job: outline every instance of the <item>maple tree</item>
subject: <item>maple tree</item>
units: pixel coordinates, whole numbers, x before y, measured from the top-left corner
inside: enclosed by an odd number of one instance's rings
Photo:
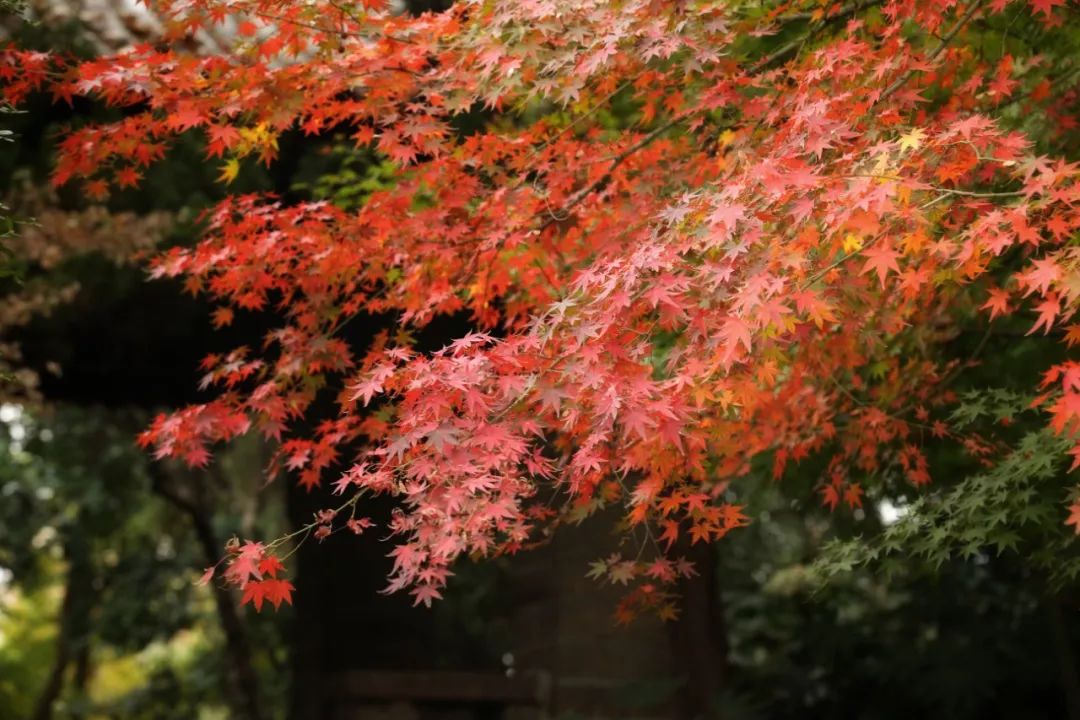
[[[728,492],[764,457],[777,475],[814,454],[829,457],[817,494],[827,507],[862,506],[865,480],[890,467],[918,487],[932,481],[924,444],[950,440],[991,466],[1002,456],[1002,442],[949,421],[958,401],[950,386],[967,366],[944,353],[950,330],[974,312],[1030,317],[1030,333],[1055,334],[1069,349],[1079,341],[1078,166],[1034,151],[1030,138],[1000,121],[1000,108],[1021,102],[1046,117],[1053,135],[1075,130],[1075,94],[1036,53],[991,61],[960,41],[980,21],[1024,11],[1054,29],[1072,9],[1047,1],[829,3],[460,1],[443,14],[398,15],[382,1],[169,0],[153,4],[167,24],[167,41],[84,62],[8,47],[0,59],[4,97],[14,104],[43,89],[62,102],[84,95],[124,110],[118,120],[76,128],[61,141],[54,182],[80,182],[92,198],[132,185],[181,132],[200,131],[227,184],[247,161],[273,162],[280,134],[295,127],[310,135],[341,130],[400,169],[356,209],[256,195],[231,196],[206,214],[206,233],[195,246],[170,249],[152,260],[151,275],[178,278],[221,303],[212,322],[227,326],[238,312],[274,310],[281,321],[262,346],[207,357],[202,385],[218,389],[216,399],[159,417],[140,439],[159,456],[205,465],[213,444],[254,430],[280,443],[270,472],[289,471],[307,488],[328,480],[344,500],[289,537],[230,546],[221,575],[256,605],[290,600],[276,556],[288,541],[365,529],[364,494],[394,494],[402,501],[387,529],[398,538],[389,590],[409,589],[420,603],[437,599],[458,556],[513,552],[532,543],[535,531],[622,502],[628,528],[646,536],[638,557],[613,556],[594,565],[595,574],[629,586],[620,612],[674,613],[671,584],[694,568],[672,553],[678,539],[712,543],[750,519]],[[1068,359],[1047,367],[1035,403],[1080,464],[1080,363]],[[413,334],[441,316],[468,312],[477,328],[434,353],[418,352]],[[344,339],[346,323],[363,316],[392,316],[395,326],[365,348]],[[234,31],[226,53],[198,54],[184,40],[223,24]],[[304,433],[301,421],[329,394],[339,412]],[[627,123],[605,122],[605,109],[618,98],[635,108]],[[487,121],[466,133],[460,121],[479,112]]]

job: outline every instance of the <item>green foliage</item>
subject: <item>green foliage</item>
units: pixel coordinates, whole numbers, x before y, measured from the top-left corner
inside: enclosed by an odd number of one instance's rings
[[[377,157],[375,153],[367,149],[359,150],[345,144],[335,144],[325,150],[320,161],[321,170],[314,179],[297,181],[293,185],[293,190],[310,193],[313,198],[328,201],[344,210],[355,209],[362,206],[371,193],[392,187],[397,170],[393,163]]]
[[[56,628],[52,621],[59,608],[60,601],[59,584],[42,584],[28,592],[18,592],[11,586],[9,574],[0,578],[0,720],[14,720],[31,717],[34,698],[44,683],[46,674],[54,658]]]
[[[0,15],[12,15],[23,16],[27,8],[27,4],[26,0],[0,0]]]
[[[10,208],[0,201],[0,280],[18,276],[12,251],[5,241],[13,237],[17,227],[17,221]],[[15,143],[16,134],[12,130],[5,128],[0,128],[0,143]],[[19,114],[17,110],[6,104],[0,102],[0,117],[7,115]],[[15,4],[8,0],[2,0],[4,5],[0,5],[0,12],[8,11],[8,7]],[[0,375],[0,380],[4,379]]]
[[[191,533],[187,516],[155,494],[147,468],[151,460],[132,443],[136,431],[146,420],[140,412],[66,407],[43,412],[5,403],[0,410],[0,576],[0,720],[28,717],[55,659],[62,596],[75,587],[82,617],[70,625],[75,649],[87,648],[91,672],[85,692],[69,685],[57,702],[57,711],[126,718],[222,718],[227,717],[229,667],[210,589],[195,587],[198,571],[207,563]],[[281,646],[280,628],[263,618],[249,629],[255,648],[271,649]],[[243,444],[222,463],[238,476],[252,476],[251,464],[261,457],[245,457]],[[280,672],[277,661],[259,654],[255,657],[257,669],[269,675]],[[267,683],[268,700],[282,689]]]
[[[746,500],[758,509],[758,521],[725,539],[721,547],[717,589],[723,605],[730,666],[728,712],[715,715],[730,720],[851,717],[896,720],[918,717],[940,717],[955,720],[991,717],[1044,718],[1047,706],[1029,707],[1031,693],[1053,704],[1058,699],[1058,658],[1050,648],[1056,630],[1047,613],[1047,599],[1037,573],[1012,552],[1000,557],[983,555],[968,561],[956,556],[932,570],[921,556],[896,554],[889,573],[881,572],[881,562],[849,563],[821,582],[822,546],[834,532],[856,533],[874,537],[882,524],[874,508],[848,516],[810,513],[789,500],[790,495],[763,474],[748,478]]]
[[[959,432],[991,425],[1035,426],[1022,432],[1001,458],[983,470],[962,474],[955,482],[941,482],[900,507],[898,517],[873,536],[831,540],[824,545],[812,568],[819,581],[825,582],[863,566],[877,567],[889,577],[905,569],[907,560],[918,560],[937,570],[952,560],[984,560],[987,554],[1013,553],[1044,573],[1046,580],[1060,586],[1080,575],[1080,559],[1073,533],[1063,525],[1062,504],[1068,490],[1064,470],[1069,441],[1040,426],[1029,410],[1021,420],[1031,401],[1008,390],[968,391],[953,413],[950,425]]]

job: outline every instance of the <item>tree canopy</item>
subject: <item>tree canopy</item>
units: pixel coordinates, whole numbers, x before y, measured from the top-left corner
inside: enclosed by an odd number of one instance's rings
[[[87,61],[9,46],[0,57],[4,97],[16,106],[38,91],[69,103],[88,98],[109,108],[109,118],[76,126],[61,140],[53,180],[100,199],[135,185],[185,134],[198,133],[224,184],[239,183],[251,163],[273,163],[285,134],[342,134],[380,163],[361,194],[298,201],[263,192],[231,194],[204,215],[201,240],[162,251],[150,262],[153,277],[175,277],[218,304],[211,322],[223,328],[246,314],[272,315],[277,323],[262,342],[208,355],[201,383],[216,396],[158,417],[140,438],[157,456],[205,466],[214,444],[254,431],[279,444],[268,473],[293,475],[306,489],[330,482],[342,501],[287,537],[233,543],[208,575],[239,585],[256,606],[291,599],[278,556],[294,541],[369,528],[363,497],[389,493],[402,501],[385,529],[398,538],[389,589],[408,589],[421,604],[440,597],[456,558],[516,552],[557,526],[617,504],[641,549],[597,561],[593,573],[628,587],[619,612],[675,614],[674,584],[694,571],[681,547],[716,541],[754,518],[739,492],[749,477],[815,467],[812,492],[830,509],[859,510],[867,497],[890,497],[902,483],[923,489],[944,469],[949,483],[935,510],[915,509],[877,551],[861,543],[836,563],[867,561],[925,540],[966,553],[1020,541],[978,533],[988,512],[1053,528],[1029,546],[1054,576],[1073,576],[1079,566],[1049,548],[1069,548],[1065,520],[1080,527],[1080,505],[1060,470],[1080,462],[1080,365],[1067,352],[1080,340],[1076,107],[1076,9],[1062,0],[830,3],[621,0],[578,2],[461,0],[442,12],[403,13],[383,1],[169,0],[153,4],[165,28],[162,40]],[[1033,344],[1039,367],[1023,367],[995,394],[966,385],[995,335]],[[469,327],[439,350],[426,349],[423,335],[446,317]],[[357,318],[386,327],[372,338],[353,332]]]

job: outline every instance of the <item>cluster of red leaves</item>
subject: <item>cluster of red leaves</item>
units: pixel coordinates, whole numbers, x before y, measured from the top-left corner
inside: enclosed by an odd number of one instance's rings
[[[285,568],[279,558],[261,543],[249,542],[243,544],[233,541],[227,548],[228,554],[221,560],[227,565],[221,575],[227,583],[237,586],[243,591],[242,604],[253,603],[257,611],[262,609],[263,602],[270,602],[277,610],[282,602],[291,604],[291,594],[295,588],[290,581],[276,577]],[[211,567],[206,570],[200,580],[200,584],[208,584],[217,572],[217,567]]]
[[[282,441],[277,461],[309,487],[340,466],[338,493],[395,493],[403,503],[388,527],[398,537],[390,588],[409,588],[422,603],[438,596],[456,557],[514,551],[556,513],[543,489],[577,512],[620,501],[658,551],[685,534],[694,542],[716,540],[747,520],[726,492],[760,455],[773,453],[776,473],[817,451],[835,452],[819,490],[827,506],[862,504],[860,477],[892,465],[917,486],[930,481],[922,442],[951,434],[943,421],[956,369],[939,352],[960,314],[981,304],[990,316],[1033,311],[1032,332],[1064,329],[1070,345],[1080,334],[1072,321],[1080,301],[1080,253],[1069,243],[1080,227],[1078,169],[1031,152],[1029,140],[992,119],[1001,102],[1043,103],[1067,129],[1062,89],[1048,87],[1037,58],[986,65],[960,41],[973,17],[1003,11],[1009,2],[885,0],[871,22],[859,17],[859,7],[794,1],[756,6],[703,1],[459,2],[448,12],[415,18],[392,14],[379,2],[187,1],[161,3],[173,39],[228,20],[239,28],[228,55],[206,57],[150,46],[83,64],[11,49],[0,58],[0,78],[10,101],[47,87],[60,99],[85,94],[126,109],[123,120],[74,130],[62,143],[55,181],[83,178],[92,194],[132,182],[184,130],[203,131],[209,157],[273,159],[282,130],[341,130],[401,165],[399,180],[352,213],[322,202],[288,206],[265,196],[230,197],[208,214],[209,231],[194,248],[175,248],[153,262],[154,276],[178,276],[223,304],[214,322],[227,324],[236,310],[275,308],[283,320],[261,349],[207,358],[204,384],[222,389],[216,401],[158,418],[141,439],[159,454],[205,464],[209,445],[253,428]],[[611,565],[637,583],[626,606],[670,608],[664,587],[676,574],[661,557]],[[1054,430],[1076,438],[1079,389],[1073,364],[1050,370],[1047,401]],[[429,355],[415,352],[407,331],[467,309],[480,329]],[[357,314],[395,312],[401,332],[382,335],[368,348],[349,348],[340,329]],[[339,388],[340,413],[306,437],[290,429],[327,383]],[[539,120],[499,122],[463,138],[450,122],[478,105]],[[614,133],[597,122],[608,101],[620,92],[636,102],[635,125]],[[754,51],[754,39],[794,25],[806,34],[768,55]],[[1036,0],[1030,8],[1054,26],[1059,3]],[[287,597],[276,585],[252,593],[255,603]],[[265,583],[244,564],[239,584]],[[569,109],[571,120],[541,111],[553,103]]]

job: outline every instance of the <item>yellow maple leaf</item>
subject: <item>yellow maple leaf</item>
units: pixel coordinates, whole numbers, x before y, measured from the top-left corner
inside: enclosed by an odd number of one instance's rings
[[[900,137],[899,142],[900,151],[903,152],[908,149],[918,149],[922,144],[926,136],[925,132],[920,128],[913,128],[910,132]]]
[[[240,167],[238,158],[232,157],[227,160],[222,167],[218,180],[227,184],[228,184],[235,180],[239,172]]]
[[[896,188],[896,194],[898,203],[902,206],[907,206],[910,202],[911,194],[911,190],[910,186],[905,185],[901,185]]]
[[[843,250],[847,253],[854,253],[862,249],[863,245],[863,239],[857,235],[849,233],[845,237],[842,244]]]
[[[886,175],[892,170],[889,155],[887,152],[883,152],[876,155],[873,171],[874,175]]]

